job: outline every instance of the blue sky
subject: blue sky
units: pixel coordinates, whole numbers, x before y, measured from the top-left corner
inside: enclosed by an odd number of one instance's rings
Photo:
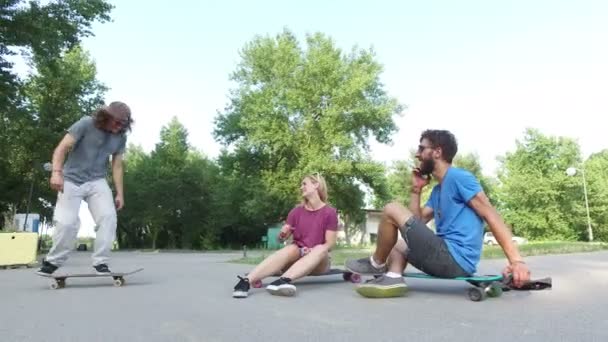
[[[332,37],[341,48],[348,50],[353,46],[375,49],[378,61],[384,65],[382,80],[388,92],[409,108],[397,120],[401,131],[394,135],[394,146],[373,145],[376,159],[387,162],[405,157],[404,151],[416,145],[420,132],[427,127],[451,129],[459,140],[461,151],[479,153],[486,173],[493,174],[496,165],[495,158],[513,148],[515,139],[521,137],[525,127],[535,127],[547,134],[565,135],[577,139],[586,154],[608,147],[602,135],[604,130],[592,117],[608,113],[605,97],[608,81],[608,4],[602,1],[309,1],[292,4],[282,1],[172,1],[114,1],[113,22],[94,26],[95,37],[87,38],[83,43],[97,63],[99,79],[111,88],[106,101],[121,100],[131,105],[136,122],[130,141],[150,150],[158,140],[160,129],[175,115],[188,128],[192,145],[214,158],[220,148],[211,135],[214,115],[227,104],[227,95],[231,85],[228,78],[238,62],[240,49],[256,35],[274,35],[287,28],[303,39],[307,33],[320,31]]]

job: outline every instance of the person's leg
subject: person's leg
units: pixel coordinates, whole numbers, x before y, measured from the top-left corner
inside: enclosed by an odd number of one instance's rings
[[[108,263],[113,243],[115,239],[117,226],[117,214],[112,192],[108,184],[105,179],[101,179],[86,184],[87,188],[87,196],[85,199],[89,205],[89,210],[96,225],[96,236],[93,257],[93,267],[100,273],[109,273]]]
[[[309,274],[310,275],[318,275],[326,273],[330,270],[331,266],[331,257],[328,252],[326,257],[321,260],[318,264]]]
[[[299,259],[300,259],[300,254],[298,246],[294,244],[290,244],[277,251],[269,256],[248,273],[247,277],[251,283],[261,279],[278,274]]]
[[[355,273],[364,274],[371,274],[380,275],[386,272],[386,262],[397,242],[399,228],[413,216],[409,209],[398,203],[390,203],[384,207],[383,214],[378,229],[378,236],[376,249],[371,258],[364,258],[356,260],[348,260],[345,265],[347,269]]]
[[[80,225],[79,214],[79,210],[83,196],[80,188],[71,182],[65,181],[63,191],[58,193],[53,220],[55,230],[53,236],[53,245],[44,260],[41,268],[37,273],[46,274],[51,274],[59,267],[63,265],[68,258],[69,254],[74,247]]]
[[[403,239],[398,239],[398,240],[394,247],[391,251],[387,261],[388,271],[387,273],[358,286],[356,291],[363,296],[367,297],[376,298],[396,297],[405,295],[408,289],[402,275],[407,265],[407,261],[406,257],[408,248],[407,245]]]
[[[398,244],[391,254],[390,265],[390,272],[357,287],[357,292],[365,297],[380,298],[402,296],[408,290],[401,274],[408,262],[420,270],[432,276],[450,278],[467,275],[452,257],[444,241],[418,219],[414,218],[401,227],[401,235],[407,240],[402,244]],[[402,253],[399,258],[397,252]]]
[[[423,223],[420,219],[414,218],[401,228],[401,233],[404,237],[409,247],[407,253],[408,262],[421,271],[432,276],[446,278],[451,278],[468,275],[455,260],[452,256],[445,241]]]
[[[250,284],[260,281],[269,276],[275,275],[294,263],[300,258],[300,252],[298,246],[294,244],[290,244],[275,252],[266,258],[244,277],[239,277],[239,281],[234,288],[233,297],[238,298],[246,298],[250,288]]]
[[[273,295],[294,296],[296,293],[296,287],[291,282],[314,272],[321,273],[325,272],[329,267],[329,253],[320,246],[316,246],[311,249],[309,253],[298,260],[285,271],[281,277],[270,284],[266,287],[267,291]]]
[[[395,246],[392,250],[389,256],[387,264],[388,272],[391,273],[402,275],[407,265],[407,260],[406,256],[407,250],[407,245],[403,239],[398,239],[398,240]]]
[[[301,258],[297,261],[288,269],[284,272],[283,277],[291,279],[292,281],[303,277],[311,273],[315,270],[319,270],[323,269],[323,267],[327,268],[329,259],[329,253],[320,246],[317,246],[312,248],[308,254]]]

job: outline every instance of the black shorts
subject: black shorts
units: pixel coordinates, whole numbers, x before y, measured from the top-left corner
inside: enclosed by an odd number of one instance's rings
[[[444,240],[438,236],[419,219],[413,217],[404,224],[404,226],[399,229],[408,247],[405,253],[408,262],[421,271],[432,276],[446,278],[451,278],[463,276],[469,276],[453,258]]]

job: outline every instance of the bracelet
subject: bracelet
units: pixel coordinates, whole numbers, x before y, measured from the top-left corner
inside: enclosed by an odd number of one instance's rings
[[[52,172],[62,172],[62,170],[60,169],[54,169],[56,170],[52,170]]]
[[[525,264],[527,264],[523,261],[521,260],[518,260],[511,262],[511,265],[518,263]]]

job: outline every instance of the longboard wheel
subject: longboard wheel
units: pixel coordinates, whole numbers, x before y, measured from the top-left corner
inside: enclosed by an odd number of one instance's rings
[[[114,281],[114,286],[115,286],[119,287],[124,285],[124,279],[122,278],[115,278]]]
[[[487,292],[487,295],[490,297],[499,297],[501,296],[503,292],[502,287],[499,283],[495,282],[493,282],[490,286]]]
[[[55,282],[51,283],[51,289],[57,290],[56,289],[64,288],[65,286],[65,280],[55,280]]]
[[[468,296],[470,300],[477,302],[484,300],[486,298],[487,294],[482,288],[478,288],[476,287],[474,288],[470,288],[468,291]]]
[[[257,280],[252,284],[253,286],[253,288],[261,288],[262,286],[262,282],[261,280]]]
[[[362,279],[360,274],[352,273],[349,278],[349,280],[353,283],[360,283]]]

